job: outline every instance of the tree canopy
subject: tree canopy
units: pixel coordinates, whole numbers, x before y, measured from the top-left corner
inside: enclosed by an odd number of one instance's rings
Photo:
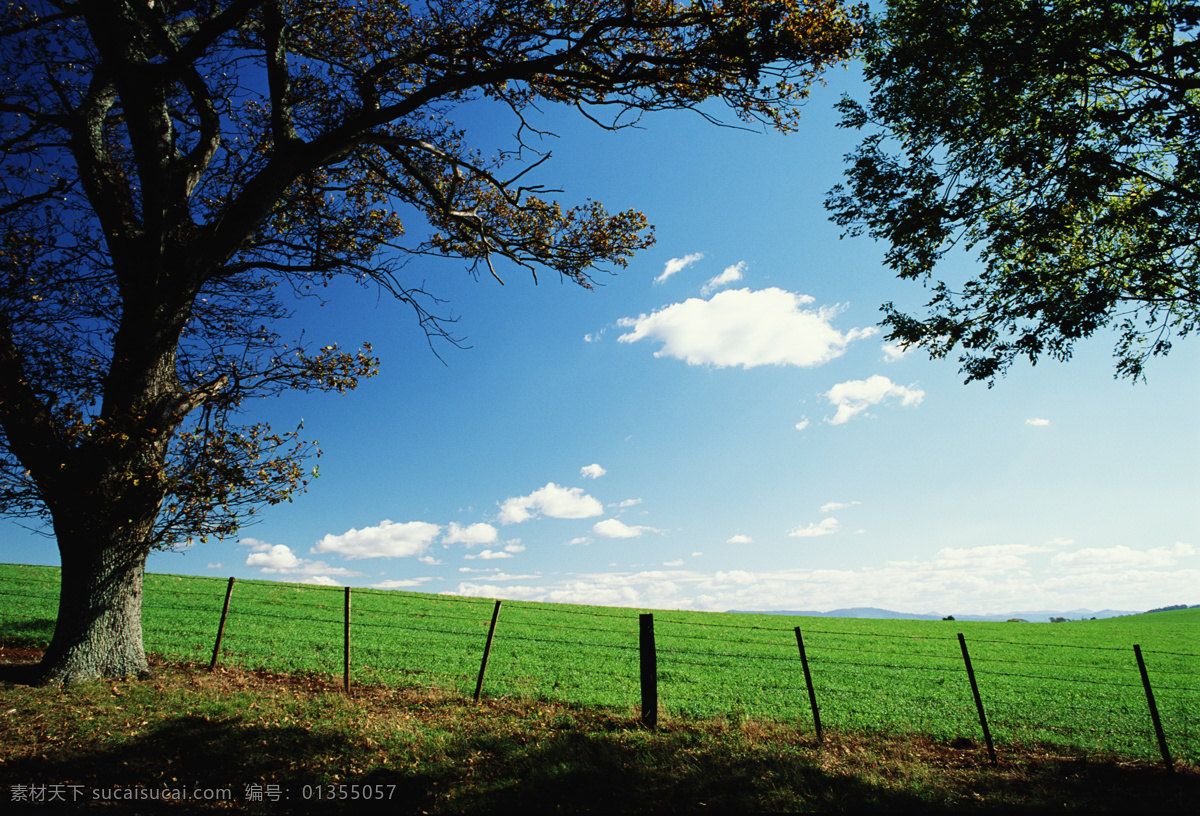
[[[567,103],[601,127],[620,128],[655,110],[691,109],[712,120],[706,100],[723,100],[741,121],[792,130],[809,85],[827,65],[847,59],[855,47],[861,13],[834,0],[437,0],[405,5],[386,0],[27,0],[0,8],[0,338],[0,511],[50,521],[64,568],[58,622],[42,675],[62,680],[145,671],[140,628],[141,574],[150,549],[237,530],[256,505],[285,500],[304,485],[303,455],[314,450],[294,432],[278,434],[266,426],[237,424],[244,400],[293,388],[346,391],[378,369],[369,344],[352,352],[284,332],[288,298],[321,292],[337,277],[379,288],[411,306],[430,334],[445,333],[430,297],[406,275],[405,264],[427,255],[456,257],[499,278],[504,265],[549,270],[588,288],[595,268],[618,268],[653,239],[644,216],[635,210],[611,213],[597,201],[563,206],[533,179],[546,158],[531,147],[538,105]],[[468,103],[489,103],[512,118],[513,142],[481,145],[453,122],[455,110]]]
[[[867,234],[888,244],[886,262],[903,278],[933,282],[927,315],[912,317],[890,303],[883,306],[890,339],[925,348],[936,358],[957,350],[966,379],[992,382],[1018,357],[1068,359],[1079,339],[1115,326],[1117,374],[1142,379],[1148,358],[1168,353],[1173,339],[1194,332],[1200,312],[1200,48],[1195,41],[1200,5],[1178,0],[1004,0],[952,3],[929,0],[894,0],[866,26],[864,57],[872,94],[866,103],[842,100],[843,126],[867,131],[861,145],[848,158],[847,183],[832,190],[826,204],[849,235]],[[937,264],[954,248],[973,250],[980,265],[977,277],[964,282],[938,280]]]

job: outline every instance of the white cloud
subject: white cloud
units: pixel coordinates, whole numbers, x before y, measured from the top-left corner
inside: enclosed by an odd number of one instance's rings
[[[490,549],[485,549],[477,554],[468,554],[464,556],[465,559],[472,560],[476,559],[487,560],[513,558],[513,553],[502,551],[494,551]]]
[[[504,586],[496,576],[487,577],[493,584],[459,583],[456,594],[556,602],[591,603],[615,606],[680,609],[821,610],[868,605],[902,612],[950,614],[1007,614],[1039,609],[1066,611],[1079,608],[1147,609],[1193,598],[1200,583],[1200,546],[1183,542],[1136,552],[1129,547],[1092,548],[1054,569],[1051,563],[1057,548],[1068,542],[1057,540],[1045,543],[943,548],[932,558],[867,564],[853,569],[819,569],[737,570],[706,572],[668,567],[640,572],[614,572],[527,577],[520,586]],[[1174,565],[1152,568],[1149,564],[1170,562]]]
[[[504,586],[468,583],[459,583],[457,590],[449,594],[470,597],[499,598],[517,600],[529,598],[536,596],[543,591],[539,587],[528,586]]]
[[[635,499],[629,499],[621,501],[617,506],[618,508],[623,509],[641,504],[643,500],[640,497]]]
[[[700,260],[705,256],[701,253],[693,253],[680,258],[673,258],[667,261],[663,273],[654,279],[654,283],[661,283],[665,281],[670,277],[690,265]]]
[[[868,408],[889,399],[898,398],[904,406],[921,404],[926,392],[911,386],[907,387],[895,384],[888,378],[881,375],[874,375],[865,380],[853,380],[837,384],[824,394],[832,405],[837,407],[835,417],[825,420],[831,424],[842,424]]]
[[[581,537],[576,537],[571,540],[566,542],[568,546],[573,545],[585,544],[590,543],[591,539],[585,536],[579,536]]]
[[[882,345],[885,361],[889,363],[898,361],[910,353],[916,346],[907,346],[896,343]]]
[[[848,503],[836,502],[830,502],[823,505],[819,508],[821,513],[829,513],[861,504],[861,502],[856,500]]]
[[[712,580],[719,584],[752,584],[756,579],[755,574],[744,570],[732,570],[730,571],[719,571],[715,573]]]
[[[427,556],[420,556],[417,560],[422,563],[432,566],[442,565],[444,563],[435,557],[426,555]]]
[[[374,588],[381,589],[399,589],[419,587],[422,584],[431,580],[430,576],[420,578],[396,580],[387,580],[370,585]]]
[[[796,527],[788,532],[789,537],[815,537],[832,534],[838,531],[840,524],[836,518],[831,517],[822,520],[821,522],[809,524],[807,527]]]
[[[249,547],[252,551],[247,557],[246,566],[259,568],[264,574],[284,574],[303,575],[314,577],[321,573],[343,576],[355,576],[361,573],[338,567],[332,567],[323,562],[300,558],[287,545],[275,545],[252,538],[247,538],[239,540],[238,545]]]
[[[684,559],[677,559],[669,562],[663,562],[663,566],[672,567],[679,567],[684,565]]]
[[[297,570],[301,565],[301,560],[285,545],[265,545],[265,549],[258,549],[247,557],[246,566],[259,567],[267,571],[276,572]]]
[[[754,542],[751,537],[742,534],[738,534],[727,539],[726,543],[731,544],[748,544]]]
[[[606,519],[593,525],[593,531],[596,535],[607,538],[630,538],[640,536],[647,528],[639,526],[629,526],[617,519]]]
[[[596,479],[606,474],[607,471],[600,465],[595,463],[590,465],[585,466],[580,469],[580,475],[587,478]]]
[[[444,544],[464,543],[470,546],[478,544],[490,544],[497,540],[498,532],[494,526],[484,523],[475,523],[463,528],[455,523],[450,523],[442,540]]]
[[[736,264],[725,268],[722,273],[708,280],[704,285],[701,290],[702,295],[707,296],[713,291],[734,282],[742,280],[745,271],[746,265],[745,261],[741,261]]]
[[[1136,550],[1123,545],[1107,548],[1085,548],[1069,553],[1057,553],[1051,560],[1051,567],[1074,570],[1105,569],[1161,569],[1176,567],[1181,559],[1197,555],[1197,547],[1187,543],[1179,542],[1170,548],[1154,548],[1142,551]]]
[[[526,551],[526,546],[516,542],[507,544],[504,548],[504,551],[510,553],[518,553]]]
[[[335,552],[352,559],[383,557],[408,557],[421,555],[442,530],[439,525],[423,522],[396,523],[385,519],[379,525],[358,530],[353,528],[340,535],[325,535],[313,548],[312,552]]]
[[[552,518],[569,519],[587,518],[603,514],[603,507],[599,501],[584,492],[582,488],[565,488],[552,482],[526,496],[506,499],[501,506],[498,518],[501,524],[523,523],[540,513]]]
[[[796,430],[801,431],[808,427],[811,424],[807,417],[805,417],[799,422],[794,425]]]
[[[324,586],[340,586],[343,585],[326,575],[319,575],[317,576],[311,576],[301,579],[300,583]]]
[[[661,340],[664,346],[654,355],[674,357],[695,365],[758,367],[764,365],[818,366],[840,356],[850,342],[877,333],[876,328],[852,329],[843,334],[830,324],[838,308],[825,307],[815,310],[802,308],[815,301],[812,297],[799,295],[776,288],[755,291],[744,289],[722,291],[708,300],[694,298],[668,306],[649,315],[623,319],[618,323],[633,330],[618,337],[619,342],[631,343],[647,338]]]
[[[1027,425],[1043,427],[1050,425],[1050,420],[1043,418],[1030,418],[1025,420],[1025,424]]]
[[[222,563],[218,562],[213,563],[209,563],[205,566],[210,569],[219,569],[223,567]]]
[[[1049,547],[1018,544],[1007,544],[1003,545],[991,545],[968,548],[943,548],[937,552],[931,564],[933,568],[941,570],[958,570],[969,569],[977,573],[1014,570],[1023,568],[1029,563],[1028,556],[1047,551]]]

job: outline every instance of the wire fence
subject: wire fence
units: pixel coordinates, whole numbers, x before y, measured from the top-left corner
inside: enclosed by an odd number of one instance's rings
[[[1100,642],[1088,627],[1011,625],[1012,638],[988,638],[997,628],[976,628],[960,647],[957,631],[913,621],[855,622],[781,617],[765,626],[754,616],[659,612],[653,618],[658,711],[667,716],[754,718],[793,722],[800,731],[814,731],[818,716],[827,728],[908,732],[936,739],[982,741],[981,722],[964,659],[967,646],[987,726],[998,745],[1046,746],[1155,759],[1167,744],[1175,760],[1195,764],[1200,758],[1200,654],[1186,648],[1196,640],[1174,639],[1180,648],[1149,647],[1141,649],[1164,735],[1158,740],[1132,643]],[[145,648],[166,659],[347,677],[352,683],[436,685],[470,695],[481,681],[482,655],[497,602],[489,599],[354,589],[352,605],[344,588],[147,574],[143,610]],[[485,694],[530,696],[636,712],[643,701],[639,672],[646,655],[639,647],[639,611],[504,601],[486,665]],[[6,567],[0,593],[0,634],[46,643],[52,634],[59,585],[56,568]],[[796,623],[801,624],[811,683],[808,687],[797,646]],[[228,588],[232,590],[218,656],[213,648]]]

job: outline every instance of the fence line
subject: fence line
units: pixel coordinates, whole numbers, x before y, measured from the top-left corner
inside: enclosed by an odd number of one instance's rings
[[[1200,654],[1066,643],[1055,644],[971,638],[970,655],[963,638],[804,628],[803,641],[795,627],[686,620],[672,616],[638,616],[636,611],[549,608],[531,603],[504,601],[504,618],[497,627],[500,602],[485,599],[359,590],[339,587],[305,587],[249,581],[195,579],[188,590],[166,577],[148,576],[145,610],[148,648],[155,651],[154,619],[169,619],[168,657],[219,660],[340,674],[348,691],[353,675],[391,681],[428,677],[483,694],[485,680],[494,693],[532,693],[567,701],[635,708],[640,695],[642,723],[652,727],[661,710],[706,714],[755,714],[793,721],[823,737],[821,715],[842,727],[887,729],[902,725],[936,736],[983,736],[992,753],[992,731],[999,729],[1000,743],[1047,740],[1087,748],[1153,755],[1153,746],[1171,768],[1170,742],[1177,757],[1195,763],[1199,757]],[[23,608],[52,610],[57,601],[57,578],[8,580],[0,591],[10,616]],[[15,626],[33,632],[53,623],[33,613],[34,623]],[[1067,665],[1053,662],[1053,650],[1074,649]],[[582,626],[581,616],[620,622],[609,626]],[[300,628],[258,623],[279,620],[316,624]],[[1046,699],[1063,718],[1047,721]],[[211,581],[211,595],[194,586]],[[644,620],[651,620],[648,652]]]

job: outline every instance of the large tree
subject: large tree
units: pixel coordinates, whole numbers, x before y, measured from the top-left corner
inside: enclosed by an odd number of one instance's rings
[[[889,337],[943,358],[957,349],[966,380],[994,381],[1018,357],[1068,359],[1078,339],[1115,327],[1117,374],[1139,379],[1149,357],[1169,352],[1172,338],[1192,333],[1200,315],[1200,47],[1195,40],[1200,5],[1180,0],[974,0],[893,0],[868,26],[864,49],[869,102],[842,101],[843,125],[866,130],[866,137],[849,159],[848,184],[834,189],[826,203],[850,235],[866,233],[888,244],[887,262],[901,277],[933,282],[926,315],[913,316],[885,304]],[[955,248],[971,251],[979,273],[970,280],[940,280],[934,266]]]
[[[538,104],[567,104],[602,127],[623,127],[650,110],[692,109],[711,121],[707,100],[724,100],[742,121],[792,129],[808,84],[854,49],[860,13],[833,0],[429,0],[411,5],[383,0],[17,0],[0,9],[0,440],[0,503],[6,514],[33,518],[52,529],[62,560],[61,596],[55,634],[37,673],[45,681],[146,673],[140,616],[144,562],[150,550],[235,531],[256,505],[284,500],[304,485],[303,455],[311,450],[298,436],[236,421],[246,398],[291,389],[347,390],[377,370],[369,345],[354,352],[281,335],[287,297],[319,291],[339,275],[380,288],[412,306],[429,333],[443,330],[423,292],[407,282],[404,263],[424,254],[457,257],[498,277],[503,265],[547,269],[588,288],[593,268],[620,266],[652,237],[640,212],[609,213],[597,202],[564,208],[530,179],[542,159],[526,142]],[[512,118],[512,144],[477,144],[451,121],[456,107],[483,103]]]

